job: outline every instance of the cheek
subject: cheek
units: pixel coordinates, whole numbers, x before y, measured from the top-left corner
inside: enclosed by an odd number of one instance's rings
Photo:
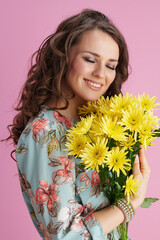
[[[70,74],[71,77],[71,75],[74,76],[79,75],[83,75],[83,74],[88,72],[89,71],[88,67],[83,60],[75,59],[72,63],[70,67],[70,72],[69,70]]]
[[[112,78],[112,82],[113,82],[116,76],[116,71],[114,71]]]
[[[116,71],[112,72],[111,72],[106,79],[108,80],[106,81],[110,84],[113,82],[116,76]]]

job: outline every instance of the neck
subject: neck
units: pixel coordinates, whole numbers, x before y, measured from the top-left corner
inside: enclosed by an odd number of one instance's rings
[[[58,112],[65,116],[67,118],[78,120],[80,119],[78,113],[78,107],[80,107],[86,104],[86,101],[80,101],[74,97],[74,98],[67,100],[69,101],[69,105],[68,108],[63,110],[64,109],[58,109]],[[50,99],[47,103],[48,106],[54,108],[54,107],[59,108],[65,107],[64,106],[64,102],[61,100],[57,100],[57,102],[54,98]]]

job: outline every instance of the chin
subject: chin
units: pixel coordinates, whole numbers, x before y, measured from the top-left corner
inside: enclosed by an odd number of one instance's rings
[[[90,102],[96,101],[100,96],[103,96],[101,95],[96,97],[95,96],[89,97],[91,96],[85,97],[87,98],[83,100],[87,101],[91,101]]]

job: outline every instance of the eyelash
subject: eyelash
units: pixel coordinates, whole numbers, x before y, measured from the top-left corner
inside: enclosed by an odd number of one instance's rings
[[[90,60],[90,59],[85,57],[84,60],[91,63],[95,63],[95,61],[94,60]],[[116,67],[112,67],[108,65],[106,65],[106,67],[112,70],[116,70]]]

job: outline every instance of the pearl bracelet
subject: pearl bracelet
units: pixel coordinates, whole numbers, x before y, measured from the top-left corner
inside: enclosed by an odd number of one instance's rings
[[[125,218],[124,221],[125,223],[128,222],[133,219],[135,212],[133,206],[130,204],[124,199],[120,199],[119,201],[118,199],[118,203],[117,207],[123,212]]]

